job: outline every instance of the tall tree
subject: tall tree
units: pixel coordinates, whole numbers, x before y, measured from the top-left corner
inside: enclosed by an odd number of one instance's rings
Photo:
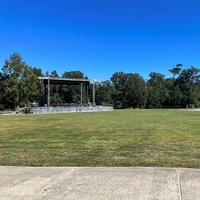
[[[2,69],[3,76],[7,78],[6,79],[4,82],[4,86],[5,94],[4,98],[5,98],[6,105],[12,109],[19,105],[20,99],[20,81],[24,72],[24,71],[27,66],[27,64],[26,63],[22,61],[22,59],[21,55],[17,53],[13,53],[10,57],[9,60],[5,60],[5,63]]]
[[[184,66],[180,63],[181,64],[177,64],[175,68],[174,66],[174,68],[169,70],[173,75],[174,80],[175,78],[175,77],[177,74],[178,76],[181,71],[181,67]]]
[[[2,74],[3,84],[2,82],[4,94],[2,96],[1,100],[4,104],[4,108],[7,108],[14,109],[19,106],[24,106],[28,104],[29,102],[36,101],[38,100],[40,83],[39,85],[39,83],[38,76],[42,76],[42,72],[41,69],[33,68],[29,66],[24,62],[22,60],[22,56],[18,53],[13,53],[10,57],[9,59],[5,60],[5,63],[2,68]]]
[[[177,83],[179,86],[181,90],[183,95],[182,102],[182,106],[188,106],[191,104],[196,104],[196,102],[199,102],[200,92],[199,93],[200,89],[199,87],[200,83],[200,77],[199,72],[200,74],[200,70],[192,66],[191,68],[183,70],[177,79]]]
[[[6,77],[4,76],[3,75],[0,71],[0,110],[4,110],[5,108],[5,101],[4,103],[5,92],[4,89],[5,91],[4,82]]]
[[[40,82],[38,79],[39,76],[43,76],[41,69],[39,69],[35,67],[34,68],[30,66],[26,66],[23,74],[20,80],[20,85],[19,83],[20,91],[19,89],[20,95],[20,106],[25,106],[30,104],[28,103],[34,102],[38,102],[38,100],[40,93],[40,86],[41,88]]]
[[[113,104],[115,108],[130,108],[128,107],[137,108],[141,108],[145,106],[146,95],[146,91],[145,82],[143,78],[138,74],[135,73],[135,74],[130,73],[126,74],[122,72],[114,73],[111,79],[113,85],[112,96]]]
[[[154,72],[152,72],[149,74],[150,78],[147,83],[148,92],[147,105],[148,108],[159,108],[163,106],[164,106],[165,103],[167,98],[168,94],[165,84],[165,76],[162,74]]]
[[[124,102],[124,98],[125,84],[124,86],[125,80],[125,73],[121,72],[117,72],[113,74],[111,78],[112,88],[112,94],[111,92],[112,101],[114,108],[118,109],[123,108],[125,107]]]
[[[183,66],[180,62],[180,64],[177,64],[175,68],[168,70],[173,74],[172,83],[173,81],[172,88],[170,90],[170,105],[174,107],[179,107],[182,105],[180,105],[181,103],[182,93],[178,84],[177,85],[177,80],[176,75],[179,75],[180,74],[182,69],[180,68]]]
[[[112,86],[110,81],[108,80],[101,82],[95,90],[96,92],[95,91],[97,98],[99,97],[101,101],[101,103],[111,103],[111,94]]]

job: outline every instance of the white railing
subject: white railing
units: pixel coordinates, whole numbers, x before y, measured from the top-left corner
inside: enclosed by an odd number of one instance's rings
[[[34,114],[38,114],[53,113],[57,113],[74,112],[89,112],[106,111],[112,111],[113,109],[113,107],[107,106],[97,106],[95,107],[42,107],[32,108],[32,113]]]

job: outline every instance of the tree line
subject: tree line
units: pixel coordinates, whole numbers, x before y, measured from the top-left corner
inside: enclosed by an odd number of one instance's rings
[[[175,108],[196,107],[200,107],[200,70],[192,66],[187,69],[182,69],[183,65],[178,63],[174,68],[170,69],[169,70],[173,76],[169,78],[165,78],[165,75],[157,72],[150,72],[148,80],[144,80],[144,78],[137,73],[132,73],[116,72],[111,76],[110,80],[103,81],[102,83],[95,84],[95,92],[97,104],[101,104],[104,102],[109,102],[115,109],[134,108]],[[40,80],[37,78],[41,76],[60,77],[56,71],[43,73],[40,68],[30,66],[24,61],[19,53],[13,53],[4,63],[0,72],[0,110],[11,109],[15,109],[18,107],[28,106],[31,102],[39,102],[39,96],[43,93]],[[56,104],[59,102],[64,101],[68,103],[76,103],[80,101],[80,86],[74,85],[51,85],[51,105]],[[80,71],[71,71],[69,72],[64,72],[60,78],[89,78]],[[92,85],[89,86],[89,101],[93,101]]]

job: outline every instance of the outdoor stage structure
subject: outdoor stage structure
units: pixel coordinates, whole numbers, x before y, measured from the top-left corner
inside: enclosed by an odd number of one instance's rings
[[[109,106],[96,106],[95,95],[95,84],[101,82],[100,80],[90,79],[85,79],[69,78],[65,78],[45,77],[38,77],[38,78],[41,82],[41,91],[45,92],[40,96],[39,105],[39,107],[33,107],[31,111],[33,114],[46,113],[51,113],[72,112],[85,112],[104,111],[109,111],[113,110],[113,107]],[[80,85],[80,104],[76,104],[65,106],[67,105],[57,105],[51,106],[50,102],[50,95],[51,91],[50,89],[51,85]],[[92,103],[88,101],[88,91],[90,83],[94,84],[93,85],[93,101]],[[85,97],[85,102],[83,102],[83,89],[84,87]]]

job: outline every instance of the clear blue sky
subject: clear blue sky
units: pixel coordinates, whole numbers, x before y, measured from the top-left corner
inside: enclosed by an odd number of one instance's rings
[[[32,66],[41,68],[43,72],[56,70],[60,76],[66,71],[79,70],[90,78],[94,78],[102,80],[108,80],[114,72],[122,71],[126,73],[138,73],[146,79],[150,72],[158,72],[170,76],[168,70],[174,67],[178,63],[182,63],[186,69],[192,66],[199,68],[200,62],[200,0],[47,0],[0,0],[0,65],[2,66],[12,53],[16,52],[20,53],[24,61]]]

